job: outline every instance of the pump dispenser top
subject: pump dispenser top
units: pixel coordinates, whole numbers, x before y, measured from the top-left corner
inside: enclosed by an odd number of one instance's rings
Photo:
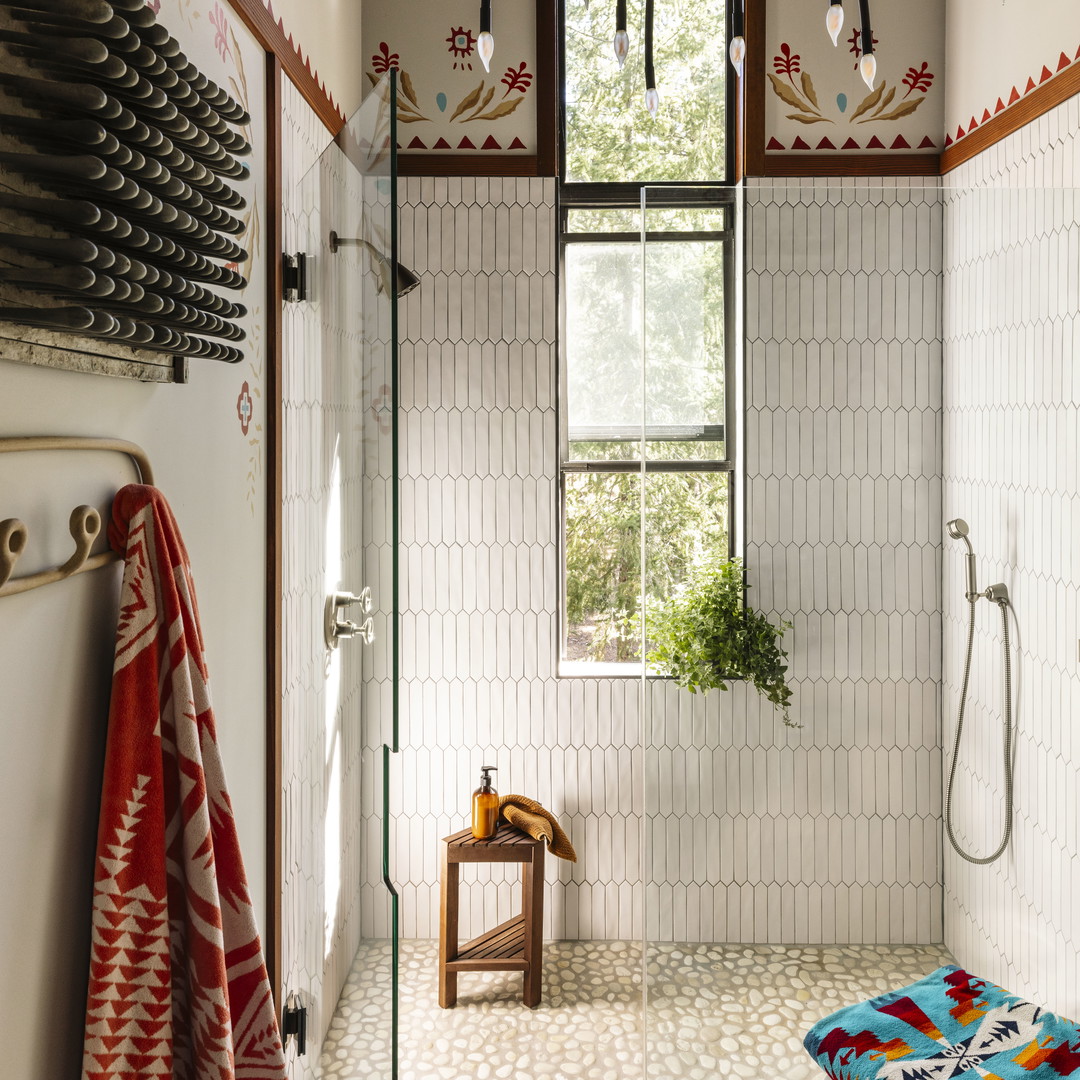
[[[499,804],[498,792],[493,788],[490,773],[498,770],[494,766],[482,766],[481,771],[481,780],[480,787],[474,791],[472,801],[472,834],[477,839],[490,839],[495,833],[497,827]]]

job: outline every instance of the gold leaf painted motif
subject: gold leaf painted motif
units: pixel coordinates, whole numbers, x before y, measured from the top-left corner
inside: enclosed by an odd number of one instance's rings
[[[886,109],[895,96],[895,88],[890,88],[888,92],[879,104],[874,112],[875,117]]]
[[[480,115],[470,117],[467,119],[492,120],[500,118],[514,111],[525,99],[524,97],[518,97],[516,98],[504,101],[488,112]]]
[[[813,109],[804,102],[794,90],[772,73],[768,73],[775,93],[787,104],[805,113],[812,113]]]
[[[897,120],[914,112],[925,99],[925,96],[909,101],[903,103],[891,112],[880,116],[872,117],[876,121],[880,121]]]
[[[886,83],[882,83],[877,89],[869,94],[862,102],[852,115],[851,120],[855,120],[876,106],[880,100],[884,92]]]
[[[450,118],[451,122],[463,113],[475,106],[480,99],[485,85],[482,81],[477,88],[465,97],[458,105]]]

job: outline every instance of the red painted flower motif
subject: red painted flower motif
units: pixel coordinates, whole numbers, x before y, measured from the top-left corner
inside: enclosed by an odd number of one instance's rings
[[[934,74],[928,70],[928,62],[923,61],[919,69],[909,68],[902,81],[908,88],[905,98],[913,91],[925,92],[929,89],[935,78]]]
[[[215,37],[214,44],[222,60],[226,59],[231,51],[228,42],[228,23],[220,4],[216,3],[208,19],[215,29]]]
[[[516,89],[523,93],[527,91],[532,83],[533,75],[526,71],[526,62],[522,61],[518,68],[508,67],[501,80],[507,87],[504,98],[512,91]]]
[[[450,36],[446,40],[449,45],[448,51],[456,58],[452,67],[472,70],[472,65],[467,58],[473,54],[476,41],[471,32],[463,27],[452,28]]]
[[[242,434],[246,436],[248,432],[253,413],[253,400],[251,396],[248,382],[244,381],[236,404],[238,419],[239,417]]]
[[[391,68],[399,69],[399,54],[395,53],[390,53],[389,48],[386,42],[380,42],[379,47],[379,53],[373,54],[371,59],[373,69],[376,74],[383,74]]]
[[[792,53],[790,45],[785,42],[780,45],[781,55],[776,55],[773,60],[774,68],[777,75],[785,75],[792,81],[792,75],[800,73],[801,69],[800,64],[801,59],[800,54]]]
[[[858,70],[858,62],[861,56],[861,48],[862,34],[860,29],[856,27],[852,31],[851,36],[847,39],[851,46],[849,52],[854,53],[856,60],[854,68]],[[878,37],[872,34],[872,44],[876,47],[879,43]]]

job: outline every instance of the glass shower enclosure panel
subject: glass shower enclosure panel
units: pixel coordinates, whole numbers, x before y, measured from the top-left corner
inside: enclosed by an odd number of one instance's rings
[[[736,377],[740,356],[736,335],[740,324],[736,278],[738,194],[736,188],[644,188],[642,196],[642,282],[643,304],[641,471],[643,655],[644,858],[644,978],[645,1076],[656,1080],[711,1075],[721,1052],[716,1027],[702,1022],[702,1004],[713,992],[703,974],[722,979],[722,968],[702,964],[698,953],[724,938],[717,919],[722,908],[718,801],[722,791],[722,732],[718,704],[677,684],[704,676],[709,664],[703,645],[710,627],[693,625],[696,602],[733,553]]]
[[[341,1006],[364,1017],[369,1037],[364,1076],[386,1080],[397,1076],[397,895],[391,883],[387,810],[389,761],[397,746],[397,296],[404,286],[397,269],[395,72],[380,81],[300,183],[299,237],[307,259],[294,280],[297,304],[286,320],[286,333],[306,319],[304,339],[288,342],[286,352],[298,356],[286,407],[286,429],[299,449],[286,455],[286,468],[307,475],[287,477],[286,487],[307,492],[289,529],[309,534],[308,555],[289,571],[306,582],[301,629],[285,628],[286,643],[299,638],[319,642],[306,666],[287,657],[286,668],[315,683],[315,692],[285,722],[313,730],[307,741],[283,732],[286,755],[303,746],[302,761],[286,761],[284,915],[287,924],[285,968],[293,1004],[307,1007],[307,1051],[289,1060],[294,1078],[321,1077],[326,1069],[318,1053]]]

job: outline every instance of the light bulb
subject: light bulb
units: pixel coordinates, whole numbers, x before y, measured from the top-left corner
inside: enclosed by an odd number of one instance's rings
[[[490,72],[490,62],[492,58],[494,50],[494,39],[490,32],[484,31],[479,34],[477,41],[477,52],[483,64],[486,72]]]
[[[618,30],[615,34],[613,44],[614,52],[619,64],[620,69],[624,66],[629,50],[629,34],[624,30]]]
[[[834,46],[838,46],[838,38],[843,26],[844,20],[844,10],[841,3],[832,3],[827,11],[826,18],[826,27]]]
[[[655,116],[659,107],[659,96],[657,90],[652,87],[646,89],[645,98],[645,105],[651,115]]]
[[[865,53],[860,60],[859,65],[860,72],[865,82],[869,89],[873,90],[877,67],[876,57],[872,52]]]
[[[729,48],[729,56],[732,64],[736,71],[737,75],[741,78],[743,74],[743,69],[746,52],[746,46],[745,39],[741,36],[732,37]]]

